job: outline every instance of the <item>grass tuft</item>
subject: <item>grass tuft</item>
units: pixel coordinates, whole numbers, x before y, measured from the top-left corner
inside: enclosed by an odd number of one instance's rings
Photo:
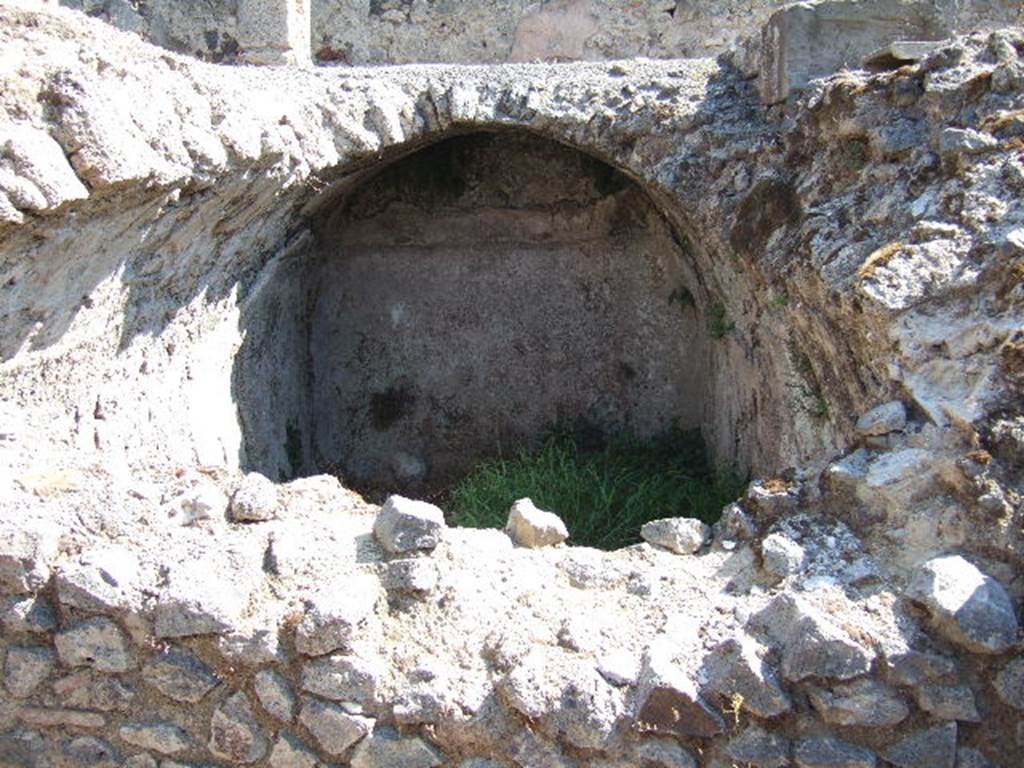
[[[448,504],[455,524],[467,527],[504,527],[511,503],[527,496],[540,508],[557,513],[565,522],[573,544],[610,550],[637,543],[642,524],[653,519],[678,516],[695,517],[711,524],[719,518],[723,506],[737,497],[745,485],[736,478],[714,472],[709,465],[699,432],[674,429],[647,441],[619,438],[601,448],[586,450],[570,434],[553,433],[536,450],[520,452],[515,458],[485,461],[448,493]]]

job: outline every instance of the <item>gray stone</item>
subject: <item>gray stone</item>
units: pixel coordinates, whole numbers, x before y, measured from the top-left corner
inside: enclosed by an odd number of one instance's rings
[[[119,738],[126,743],[137,747],[164,755],[173,755],[191,748],[192,744],[188,736],[181,728],[169,723],[129,723],[122,726],[118,731]]]
[[[930,614],[939,632],[953,642],[975,653],[1000,653],[1011,647],[1017,640],[1018,624],[1011,599],[1001,584],[958,555],[951,555],[933,558],[917,568],[906,591],[908,597],[924,606]]]
[[[838,627],[820,611],[801,598],[784,592],[775,598],[750,620],[754,626],[764,626],[775,639],[783,643],[781,672],[784,679],[797,682],[813,677],[845,680],[868,673],[876,654],[851,638],[849,634]]]
[[[154,610],[154,633],[159,638],[176,638],[220,633],[243,623],[241,618],[249,597],[243,573],[228,573],[224,565],[206,557],[171,563],[166,584]]]
[[[956,156],[964,154],[974,154],[992,150],[998,147],[999,141],[990,135],[971,129],[944,128],[939,137],[939,151],[942,156]]]
[[[721,733],[725,727],[724,719],[700,697],[696,682],[659,650],[653,649],[645,656],[638,687],[636,722],[641,731],[671,736],[709,738]]]
[[[262,522],[274,519],[277,515],[279,504],[277,486],[266,477],[258,473],[253,472],[245,475],[239,486],[232,495],[228,508],[228,519],[234,522]]]
[[[565,541],[570,536],[563,521],[556,514],[538,509],[529,498],[525,498],[515,501],[509,511],[505,530],[514,543],[521,547],[534,548],[557,545]]]
[[[901,739],[884,751],[883,758],[899,768],[954,768],[956,757],[958,730],[956,722],[952,722],[913,733]]]
[[[21,594],[38,592],[48,583],[51,573],[50,564],[56,559],[61,531],[53,524],[34,523],[30,525],[18,525],[8,524],[0,525],[0,542],[4,543],[0,556],[0,594]]]
[[[792,482],[777,479],[755,480],[748,486],[742,503],[758,521],[762,522],[775,519],[795,512],[799,504],[799,487]]]
[[[798,572],[803,566],[806,555],[803,547],[782,533],[772,533],[763,540],[761,546],[762,563],[765,570],[770,574],[779,578],[785,578]]]
[[[46,743],[42,735],[36,731],[18,728],[11,730],[0,732],[0,759],[7,768],[35,768],[43,764],[46,747]]]
[[[127,758],[123,763],[122,768],[158,768],[158,764],[157,760],[147,753],[140,753]]]
[[[264,669],[256,674],[253,681],[253,686],[257,699],[264,710],[276,719],[287,723],[292,722],[295,716],[296,699],[287,680],[274,669]]]
[[[351,768],[435,768],[442,764],[442,758],[435,749],[418,737],[403,738],[397,732],[387,728],[380,728],[358,744],[351,758]]]
[[[62,564],[57,571],[55,579],[58,599],[61,604],[92,612],[107,612],[121,609],[140,610],[143,600],[143,591],[140,585],[144,581],[138,555],[126,546],[104,544],[88,550],[78,555],[74,561]]]
[[[790,741],[779,734],[769,733],[758,727],[749,727],[739,735],[729,740],[724,749],[727,755],[739,764],[753,766],[757,768],[784,768],[790,764]]]
[[[813,79],[834,73],[845,67],[857,68],[865,57],[898,39],[921,40],[940,39],[946,35],[936,28],[937,16],[920,5],[902,3],[897,0],[863,0],[855,3],[838,1],[792,4],[772,15],[762,31],[760,89],[763,104],[774,104],[785,100],[794,92],[803,88]]]
[[[378,683],[386,672],[378,662],[355,656],[333,655],[308,662],[303,667],[301,683],[303,690],[327,699],[343,702],[356,702],[362,705],[368,704],[374,700]]]
[[[94,709],[108,712],[113,711],[128,712],[136,693],[130,684],[116,677],[98,676],[91,672],[82,670],[54,682],[53,691],[59,698],[63,706],[81,709]]]
[[[898,655],[886,658],[885,663],[890,679],[898,685],[914,687],[935,680],[954,675],[957,669],[955,662],[951,659],[938,655],[911,650]]]
[[[348,713],[344,708],[336,704],[309,698],[304,700],[298,720],[311,734],[324,752],[333,756],[341,756],[350,748],[372,731],[374,722],[372,719]]]
[[[0,605],[0,627],[6,637],[21,633],[40,634],[50,632],[56,628],[56,621],[53,610],[46,598],[38,595],[30,596],[15,596],[7,598]]]
[[[242,0],[238,6],[238,39],[241,49],[241,57],[246,63],[268,65],[296,65],[309,64],[311,57],[311,15],[310,0],[294,0],[288,3],[277,0]]]
[[[812,688],[808,691],[811,703],[826,722],[838,725],[870,727],[889,727],[903,721],[909,714],[909,709],[901,696],[891,687],[869,678],[834,686],[830,689]]]
[[[897,40],[875,51],[864,59],[864,64],[870,66],[886,66],[899,65],[921,61],[941,47],[943,42],[925,41]]]
[[[703,547],[710,537],[711,531],[710,527],[702,521],[694,518],[666,518],[646,522],[641,529],[641,537],[650,544],[667,549],[678,554],[693,554]]]
[[[718,695],[728,702],[737,694],[743,697],[742,708],[761,718],[775,717],[792,709],[792,703],[788,695],[783,691],[774,674],[763,661],[765,649],[749,636],[742,635],[722,642],[714,648],[705,660],[703,670],[707,683],[707,690]]]
[[[976,749],[969,747],[961,747],[957,750],[956,763],[956,768],[999,768],[996,764],[988,759],[983,753]]]
[[[252,763],[261,759],[267,752],[268,744],[255,717],[251,705],[243,692],[236,692],[223,701],[214,711],[210,723],[210,736],[208,747],[211,753],[216,757],[236,763]]]
[[[111,620],[104,618],[94,618],[79,623],[55,635],[55,646],[62,662],[69,667],[88,666],[100,672],[111,673],[123,673],[134,667],[134,662],[124,635],[118,626]]]
[[[967,722],[980,722],[981,718],[978,712],[973,692],[968,686],[960,685],[945,685],[930,683],[925,683],[915,690],[915,697],[919,707],[937,719],[946,720],[955,720]]]
[[[421,596],[429,594],[435,590],[438,580],[438,574],[437,565],[431,560],[420,558],[411,558],[389,562],[385,565],[381,576],[381,580],[386,590],[390,593]]]
[[[79,729],[98,729],[106,727],[106,718],[99,713],[59,708],[35,707],[25,707],[18,710],[17,715],[19,720],[26,724],[43,728],[58,728],[69,727]]]
[[[1010,706],[1018,710],[1024,711],[1024,656],[1018,656],[1005,665],[995,677],[993,684],[1000,699]]]
[[[17,698],[24,698],[30,696],[42,682],[48,678],[54,666],[55,658],[53,651],[47,648],[15,646],[8,649],[4,665],[4,683],[8,693]]]
[[[285,733],[280,733],[271,751],[268,761],[270,768],[317,768],[320,764],[315,752],[292,735]]]
[[[118,752],[110,743],[103,739],[91,736],[78,736],[66,743],[63,750],[64,754],[73,765],[80,766],[84,768],[121,768],[121,758]]]
[[[400,496],[394,495],[388,498],[374,522],[373,529],[374,536],[385,550],[393,555],[432,550],[440,543],[446,526],[443,512],[437,507],[422,501],[413,500]]]
[[[593,663],[577,654],[560,649],[537,646],[516,662],[507,675],[497,683],[497,689],[506,704],[534,723],[537,730],[550,737],[582,749],[606,749],[613,735],[616,722],[624,714],[623,695],[619,689],[609,684],[597,671]]]
[[[371,616],[379,594],[379,583],[377,579],[364,575],[353,575],[346,578],[343,583],[327,585],[306,602],[304,614],[296,628],[295,641],[296,650],[308,656],[321,656],[346,647]]]
[[[697,768],[697,761],[693,754],[672,738],[658,738],[650,737],[641,740],[635,749],[635,754],[645,768]]]
[[[797,743],[794,753],[796,765],[800,768],[875,768],[878,759],[871,751],[833,737],[814,737],[801,740]]]
[[[713,527],[715,538],[721,540],[744,541],[752,539],[757,533],[757,527],[751,518],[738,503],[731,503],[722,510],[722,516]]]
[[[907,423],[907,418],[905,406],[901,401],[892,401],[875,407],[864,414],[857,421],[855,428],[858,434],[862,436],[879,436],[903,430]]]
[[[198,703],[219,683],[219,679],[212,670],[191,652],[180,648],[171,648],[150,658],[142,667],[142,677],[148,684],[153,686],[166,696],[176,701],[190,703]]]

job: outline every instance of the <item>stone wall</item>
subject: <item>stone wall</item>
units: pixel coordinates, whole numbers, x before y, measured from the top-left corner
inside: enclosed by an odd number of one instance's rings
[[[164,47],[212,61],[236,61],[241,49],[254,50],[253,63],[281,63],[290,57],[258,55],[259,50],[278,48],[291,40],[295,47],[292,56],[303,62],[309,49],[316,63],[367,64],[395,64],[421,62],[492,63],[515,61],[611,60],[639,56],[662,59],[713,56],[736,50],[742,67],[756,67],[759,32],[773,12],[786,5],[786,1],[682,0],[475,0],[313,0],[300,6],[279,0],[60,0],[61,4],[88,13]],[[912,16],[928,17],[929,39],[1016,21],[1020,6],[1013,0],[962,1],[958,0],[888,0],[888,17],[895,28]],[[869,2],[843,3],[854,22],[878,13]],[[819,49],[834,59],[833,46],[826,44]],[[838,5],[819,0],[809,5]]]
[[[219,67],[173,55],[66,10],[35,12],[0,4],[0,498],[0,761],[19,768],[228,766],[551,766],[569,768],[776,766],[1017,767],[1024,761],[1024,666],[1019,619],[1024,588],[1024,207],[1024,33],[1017,29],[959,39],[906,67],[839,74],[784,107],[765,111],[750,80],[712,60],[371,69]],[[353,185],[446,138],[499,130],[531,133],[600,159],[632,181],[677,233],[714,353],[702,424],[721,465],[746,463],[758,477],[711,531],[672,516],[658,528],[699,531],[686,555],[661,535],[614,553],[570,546],[522,547],[503,532],[447,527],[440,510],[399,499],[376,508],[325,475],[275,483],[309,461],[310,440],[287,429],[307,408],[302,340],[315,292],[317,224],[331,219]]]

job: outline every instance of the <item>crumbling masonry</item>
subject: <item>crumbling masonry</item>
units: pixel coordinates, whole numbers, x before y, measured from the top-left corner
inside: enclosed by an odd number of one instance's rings
[[[391,35],[374,52],[325,33],[326,5],[206,2],[204,13],[233,19],[194,51],[167,3],[88,6],[136,35],[49,3],[0,2],[0,766],[385,766],[782,767],[1010,768],[1024,763],[1024,657],[1019,624],[1024,578],[1024,34],[1001,4],[808,3],[751,16],[729,4],[651,3],[662,16],[622,24],[619,5],[560,1],[523,9],[552,23],[501,21],[502,50],[464,33],[494,8],[482,0],[428,63],[363,68],[352,64],[423,61],[417,35],[441,25],[444,3],[371,3],[366,22]],[[616,552],[516,545],[505,532],[451,528],[431,509],[394,498],[382,513],[326,471],[367,469],[396,486],[441,470],[447,446],[483,453],[476,420],[503,415],[487,393],[507,390],[526,424],[547,406],[529,388],[548,364],[587,372],[577,389],[558,376],[543,383],[565,410],[639,425],[674,416],[700,428],[716,461],[757,478],[690,555],[648,542]],[[465,378],[466,403],[430,379],[431,343],[500,347],[505,333],[522,345],[495,372],[467,351],[450,373]],[[607,336],[599,365],[581,354],[597,333]],[[438,437],[417,442],[407,419],[425,419]],[[166,50],[167,46],[242,65],[216,64]],[[732,21],[711,40],[714,12]],[[911,25],[884,36],[896,13]]]

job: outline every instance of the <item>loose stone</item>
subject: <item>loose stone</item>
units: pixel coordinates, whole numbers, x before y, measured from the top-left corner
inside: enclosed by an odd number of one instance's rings
[[[279,501],[277,488],[275,484],[263,475],[254,472],[246,475],[232,496],[228,508],[228,518],[234,522],[263,522],[275,518],[278,512]]]
[[[524,498],[515,502],[510,509],[505,530],[511,539],[519,546],[529,548],[537,548],[556,545],[565,541],[570,536],[563,521],[556,514],[538,509],[529,498]]]
[[[265,711],[275,718],[283,722],[292,722],[295,716],[296,700],[289,684],[285,678],[273,669],[265,669],[256,674],[253,684],[256,697]]]
[[[921,685],[927,682],[950,676],[956,673],[956,663],[951,659],[939,655],[914,651],[908,652],[886,659],[886,665],[891,681],[897,684],[912,687]]]
[[[188,703],[198,703],[218,684],[219,679],[210,668],[189,651],[178,649],[171,649],[155,656],[145,663],[142,670],[143,679],[166,696],[176,701]]]
[[[762,563],[765,570],[770,574],[779,578],[785,578],[798,572],[803,566],[806,555],[803,547],[782,533],[772,533],[763,540],[761,546]]]
[[[230,696],[215,709],[210,724],[210,737],[208,748],[215,756],[230,761],[240,763],[252,763],[262,758],[267,750],[267,742],[254,716],[250,703],[243,693],[237,692]]]
[[[646,522],[641,529],[641,537],[650,544],[667,549],[678,554],[693,554],[703,547],[710,537],[711,531],[710,527],[702,521],[694,518],[667,518]]]
[[[422,501],[413,500],[400,496],[394,495],[388,498],[374,522],[373,531],[374,535],[383,548],[391,554],[400,554],[433,550],[440,542],[446,527],[443,512],[435,506]]]
[[[438,579],[438,573],[436,564],[430,560],[422,558],[412,558],[392,561],[386,564],[382,572],[381,580],[386,590],[390,593],[420,596],[429,594],[435,590]]]
[[[69,667],[88,666],[100,672],[111,673],[122,673],[132,668],[134,664],[124,635],[115,623],[105,618],[95,618],[81,622],[66,630],[57,633],[55,637],[55,646],[62,662]]]

